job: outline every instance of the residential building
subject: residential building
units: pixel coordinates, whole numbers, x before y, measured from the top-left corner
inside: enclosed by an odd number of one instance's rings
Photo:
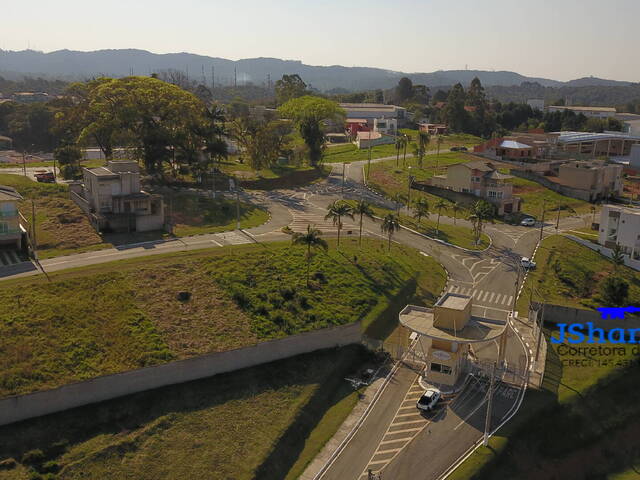
[[[590,201],[595,201],[613,196],[621,196],[623,192],[623,181],[622,176],[623,170],[623,166],[618,164],[610,164],[603,161],[573,161],[558,165],[558,169],[557,178],[547,177],[555,182],[570,188],[586,192],[586,197]]]
[[[89,216],[91,222],[98,231],[105,232],[127,231],[125,232],[160,230],[165,227],[165,211],[162,196],[148,193],[141,189],[139,165],[134,161],[109,161],[105,167],[83,168],[83,181],[75,183],[70,185],[71,197]]]
[[[616,115],[616,109],[612,107],[595,107],[573,106],[561,106],[551,105],[546,107],[547,112],[556,112],[571,111],[577,114],[582,114],[590,118],[601,118],[605,119]]]
[[[619,120],[623,123],[623,132],[633,136],[640,136],[640,115],[627,113],[615,114],[615,118]]]
[[[350,119],[346,119],[345,125],[345,129],[349,136],[354,137],[360,132],[367,132],[371,130],[368,124],[367,119],[357,118]]]
[[[605,205],[602,209],[600,216],[598,243],[607,248],[614,248],[616,244],[620,246],[624,253],[634,260],[640,260],[640,209],[614,205]]]
[[[550,134],[551,140],[559,151],[590,155],[594,157],[601,156],[628,156],[632,145],[640,143],[640,135],[631,135],[620,132],[605,132],[601,133],[573,132],[564,131]]]
[[[462,193],[471,194],[484,199],[496,205],[499,214],[518,212],[520,208],[520,198],[513,196],[513,185],[505,181],[514,177],[510,175],[500,173],[491,162],[481,160],[472,162],[450,165],[447,169],[446,175],[435,175],[428,181],[431,186]]]
[[[451,387],[462,381],[470,369],[473,349],[480,350],[484,344],[498,340],[505,331],[505,324],[473,315],[472,297],[450,292],[442,296],[432,308],[408,305],[399,314],[399,323],[417,335],[417,341],[414,350],[425,362],[424,379],[431,384]]]
[[[364,149],[375,146],[380,145],[391,144],[395,143],[395,137],[390,135],[382,134],[378,132],[361,132],[363,131],[357,133],[355,141],[353,143],[357,144],[358,149]]]
[[[13,188],[8,186],[0,185],[0,246],[9,246],[14,247],[19,250],[25,246],[22,241],[26,239],[26,230],[23,225],[25,223],[19,212],[18,203],[24,198]]]
[[[385,135],[397,135],[398,123],[397,119],[393,118],[375,118],[374,120],[373,131]]]
[[[502,157],[503,159],[522,160],[534,158],[534,148],[530,145],[519,142],[515,140],[503,140],[495,149],[497,157]]]
[[[430,135],[446,135],[448,132],[448,128],[446,124],[419,123],[419,131],[428,133]]]
[[[346,119],[363,119],[367,121],[369,127],[373,128],[374,119],[396,119],[399,126],[403,126],[408,117],[405,108],[393,105],[361,103],[340,103],[339,105],[346,113]]]

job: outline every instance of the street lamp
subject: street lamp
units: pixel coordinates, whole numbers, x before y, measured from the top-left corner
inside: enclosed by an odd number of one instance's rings
[[[409,212],[411,203],[411,189],[414,178],[411,174],[411,172],[412,166],[409,166],[408,169],[409,173],[408,178],[408,186],[407,207],[407,212]]]

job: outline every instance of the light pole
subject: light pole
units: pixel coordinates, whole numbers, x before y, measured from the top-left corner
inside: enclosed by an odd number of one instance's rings
[[[544,224],[545,216],[545,200],[543,199],[542,207],[542,211],[540,228],[540,232],[539,241],[542,241],[543,235]]]
[[[408,214],[409,214],[411,203],[411,189],[414,178],[411,174],[411,169],[413,168],[409,165],[408,186],[407,206],[407,210]]]
[[[343,162],[342,177],[342,179],[341,194],[344,199],[345,176],[346,166],[346,162]]]
[[[490,383],[488,395],[488,400],[487,413],[485,421],[485,425],[483,443],[485,447],[488,445],[488,441],[490,433],[491,421],[493,401],[493,396],[495,377],[496,367],[496,363],[494,362],[491,373]]]
[[[367,176],[367,182],[369,181],[370,175],[371,157],[372,153],[371,148],[371,135],[369,140],[368,157]]]

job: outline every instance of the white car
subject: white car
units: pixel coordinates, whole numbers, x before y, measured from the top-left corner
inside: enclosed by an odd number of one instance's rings
[[[531,259],[527,257],[522,257],[521,262],[521,266],[525,269],[529,270],[530,269],[535,269],[536,267],[536,262]]]
[[[424,393],[417,402],[417,409],[428,412],[433,410],[441,398],[441,394],[440,391],[434,388],[428,388]]]
[[[528,218],[524,218],[520,223],[521,226],[534,226],[536,222],[534,218],[530,217],[526,217]]]

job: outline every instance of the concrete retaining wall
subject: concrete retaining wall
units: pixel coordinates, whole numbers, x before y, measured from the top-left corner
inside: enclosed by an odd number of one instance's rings
[[[586,190],[580,190],[556,183],[548,179],[541,175],[531,172],[515,169],[511,169],[510,174],[514,176],[534,181],[553,191],[554,191],[563,195],[589,202],[592,201],[590,192]]]
[[[352,324],[305,333],[284,338],[260,343],[254,346],[217,353],[209,354],[156,366],[94,378],[86,381],[65,385],[55,389],[0,399],[0,425],[57,412],[81,406],[160,387],[181,383],[270,362],[317,350],[347,345],[361,342],[362,335],[360,322]]]

